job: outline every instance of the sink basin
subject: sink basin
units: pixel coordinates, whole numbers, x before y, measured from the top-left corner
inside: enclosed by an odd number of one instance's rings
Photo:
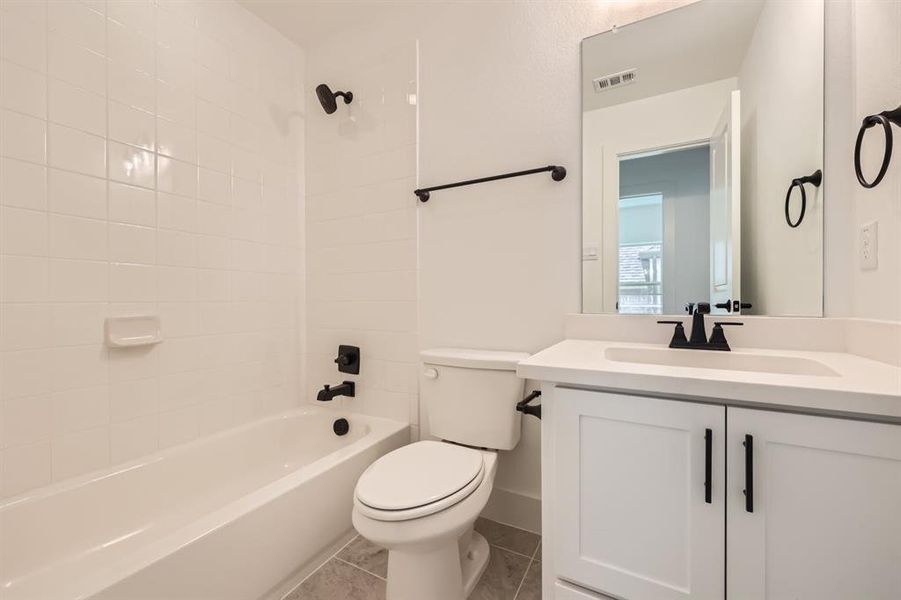
[[[738,371],[759,372],[763,373],[808,376],[834,377],[839,375],[836,371],[817,361],[801,357],[694,350],[623,347],[610,347],[605,350],[605,358],[612,361],[666,366]]]

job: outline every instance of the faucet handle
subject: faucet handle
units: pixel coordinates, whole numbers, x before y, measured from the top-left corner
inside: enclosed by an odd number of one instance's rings
[[[685,333],[683,322],[676,320],[661,320],[656,322],[659,324],[671,324],[675,325],[673,336],[669,345],[670,348],[685,347],[688,343]]]
[[[710,349],[730,351],[731,349],[726,339],[723,327],[726,326],[742,326],[743,322],[715,322],[714,327],[711,333],[709,344]]]

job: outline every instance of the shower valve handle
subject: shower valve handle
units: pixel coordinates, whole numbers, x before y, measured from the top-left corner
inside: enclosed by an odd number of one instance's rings
[[[343,345],[339,345],[337,356],[333,362],[338,365],[339,372],[354,374],[359,374],[360,366],[360,350],[358,346]]]

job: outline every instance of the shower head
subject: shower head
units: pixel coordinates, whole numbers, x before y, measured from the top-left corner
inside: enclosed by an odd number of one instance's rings
[[[323,108],[327,114],[333,114],[337,109],[337,105],[336,98],[340,96],[344,99],[344,104],[350,104],[353,98],[352,92],[341,92],[343,91],[332,92],[327,84],[321,84],[316,87],[316,94]]]

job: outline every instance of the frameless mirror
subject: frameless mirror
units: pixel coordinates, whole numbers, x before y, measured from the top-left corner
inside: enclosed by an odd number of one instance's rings
[[[585,39],[582,43],[583,168],[582,303],[584,313],[677,314],[690,302],[710,301],[714,313],[822,316],[823,216],[824,0],[702,0],[695,3]]]

